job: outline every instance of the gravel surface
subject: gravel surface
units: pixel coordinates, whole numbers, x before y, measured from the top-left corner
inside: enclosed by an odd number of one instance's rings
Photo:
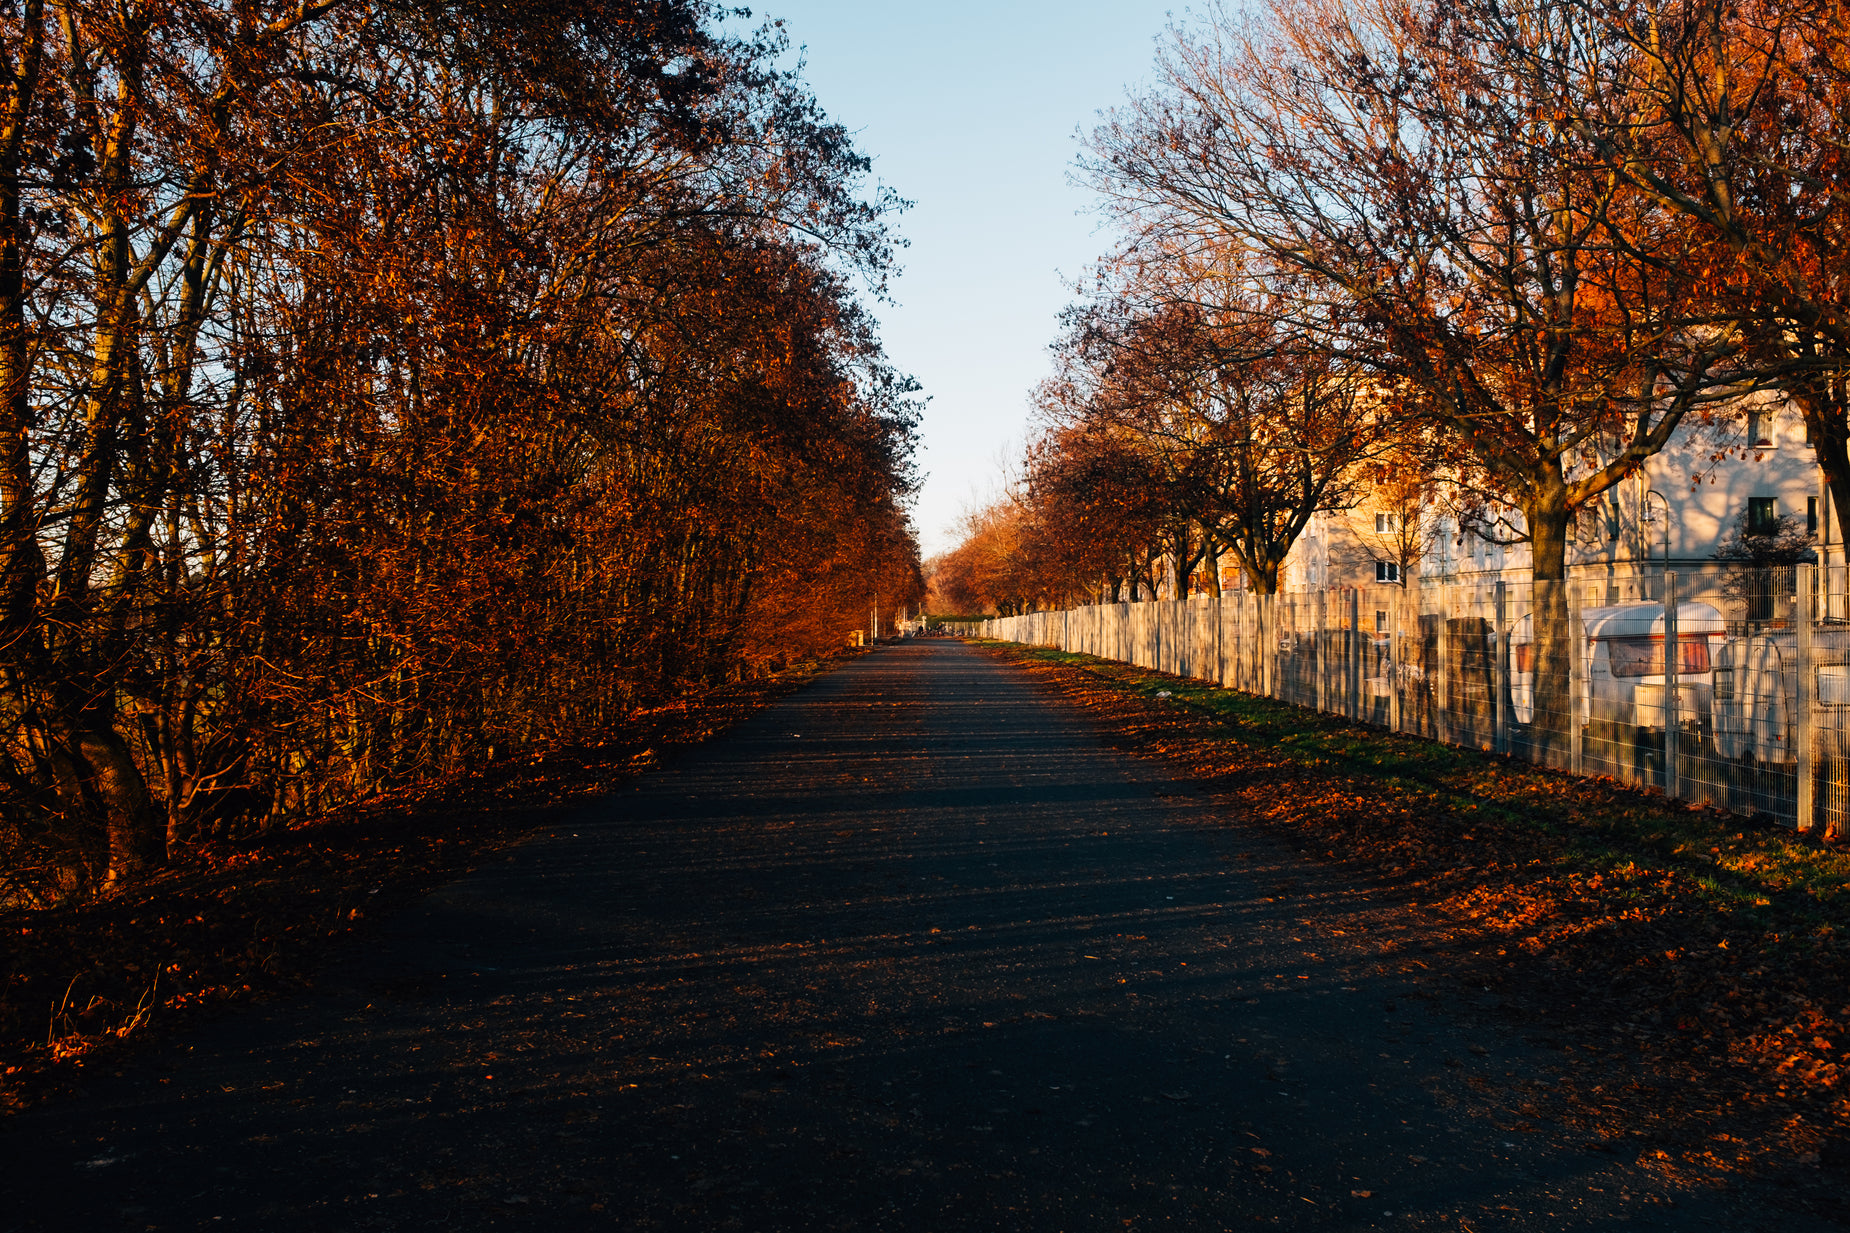
[[[1651,1168],[1533,1115],[1534,1097],[1562,1078],[1563,1057],[1497,1025],[1470,993],[1388,968],[1379,948],[1419,923],[1354,876],[1309,860],[1142,763],[1106,750],[1081,718],[1011,670],[952,641],[926,639],[868,655],[390,921],[303,996],[244,1011],[0,1128],[8,1174],[0,1227],[28,1230],[489,1228],[1067,1230],[1304,1228],[1494,1230],[1649,1229],[1840,1230],[1741,1193],[1690,1193]]]

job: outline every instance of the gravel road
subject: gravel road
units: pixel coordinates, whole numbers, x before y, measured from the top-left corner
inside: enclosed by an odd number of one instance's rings
[[[1403,911],[1347,873],[1311,862],[1145,764],[1106,750],[1080,717],[1012,671],[950,640],[882,647],[386,923],[303,996],[250,1009],[143,1057],[128,1072],[0,1126],[7,1194],[0,1225],[21,1230],[650,1229],[908,1230],[1389,1229],[1393,1230],[1840,1229],[1733,1194],[1679,1191],[1630,1153],[1600,1151],[1534,1113],[1534,1098],[1558,1078],[1563,1056],[1498,1025],[1468,991],[1438,994],[1382,962],[1383,947],[1409,926]]]

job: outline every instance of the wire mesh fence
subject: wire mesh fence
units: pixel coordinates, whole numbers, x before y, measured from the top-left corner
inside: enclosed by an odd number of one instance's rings
[[[1850,826],[1850,613],[1845,566],[1750,567],[1718,564],[1670,571],[1628,570],[1553,582],[1487,578],[1263,596],[1249,592],[1042,612],[987,620],[963,632],[1094,655],[1253,693],[1440,741],[1503,753],[1577,774],[1600,776],[1804,829],[1822,825],[1834,836]]]

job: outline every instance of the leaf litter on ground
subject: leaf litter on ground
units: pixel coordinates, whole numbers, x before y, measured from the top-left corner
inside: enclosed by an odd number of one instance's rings
[[[1631,1153],[1652,1169],[1722,1184],[1744,1176],[1776,1176],[1824,1207],[1841,1207],[1841,1176],[1850,1161],[1850,890],[1850,853],[1794,833],[1602,779],[1585,779],[1119,663],[1045,649],[989,642],[985,648],[1033,674],[1091,714],[1110,743],[1166,762],[1252,819],[1284,833],[1314,858],[1351,864],[1395,891],[1427,922],[1419,960],[1407,948],[1384,959],[1415,981],[1443,980],[1498,996],[1499,1014],[1573,1060],[1572,1079],[1530,1106],[1584,1136],[1587,1150]]]
[[[363,932],[372,920],[478,865],[685,748],[711,737],[813,677],[824,665],[806,662],[779,674],[736,683],[633,714],[601,743],[558,748],[497,762],[469,775],[387,795],[324,816],[235,841],[202,843],[182,851],[159,873],[118,893],[52,908],[0,910],[0,1115],[76,1089],[84,1070],[121,1061],[128,1046],[164,1034],[211,1010],[307,986],[335,946]]]

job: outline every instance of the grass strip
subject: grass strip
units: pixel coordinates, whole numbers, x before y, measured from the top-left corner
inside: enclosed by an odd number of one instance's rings
[[[1850,1161],[1850,1030],[1850,853],[1604,779],[1578,778],[1502,757],[1373,728],[1272,700],[1084,655],[998,643],[977,643],[1037,676],[1092,714],[1110,743],[1168,763],[1251,819],[1287,833],[1313,856],[1356,864],[1432,922],[1419,962],[1407,955],[1393,961],[1409,977],[1427,973],[1500,995],[1501,1011],[1542,1043],[1602,1061],[1545,1104],[1598,1145],[1640,1153],[1640,1160],[1711,1177],[1772,1171],[1837,1205]]]

